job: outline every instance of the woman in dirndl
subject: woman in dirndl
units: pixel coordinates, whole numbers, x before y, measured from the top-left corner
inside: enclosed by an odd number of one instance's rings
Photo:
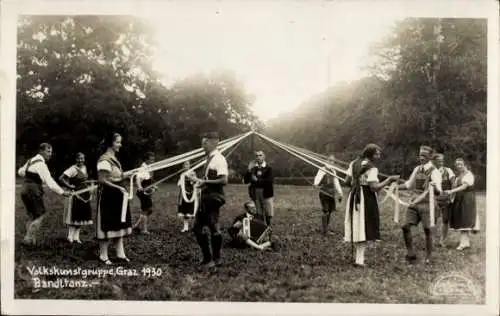
[[[141,234],[150,234],[148,228],[148,217],[152,214],[153,208],[152,194],[156,188],[152,186],[153,182],[152,174],[148,169],[148,165],[154,163],[155,159],[155,154],[151,152],[146,153],[144,161],[140,168],[140,170],[137,174],[136,179],[137,191],[137,195],[140,201],[141,207],[141,213],[138,221],[134,224],[133,229],[140,229]]]
[[[125,256],[124,241],[124,237],[132,233],[131,215],[128,197],[128,193],[124,186],[125,182],[123,178],[123,174],[122,167],[116,156],[122,146],[122,135],[115,133],[108,137],[103,141],[107,149],[100,157],[97,164],[97,169],[99,177],[99,186],[97,200],[96,232],[100,250],[99,256],[99,260],[107,265],[112,264],[108,256],[108,248],[111,241],[114,241],[118,261],[127,262],[131,261]]]
[[[474,183],[475,179],[473,174],[467,167],[464,159],[458,158],[455,162],[455,166],[457,173],[452,189],[444,192],[452,195],[453,202],[452,203],[450,213],[450,228],[460,232],[460,241],[457,250],[462,250],[470,247],[470,233],[479,231],[479,215],[476,208],[476,198],[474,188]]]
[[[184,187],[185,197],[189,200],[193,199],[194,189],[194,179],[196,178],[196,174],[194,170],[190,170],[191,166],[190,162],[186,161],[183,165],[183,172],[177,184],[179,186],[178,207],[178,217],[183,219],[183,229],[180,231],[183,233],[189,231],[189,226],[190,222],[194,215],[195,203],[186,201],[183,196],[183,190],[182,186]]]
[[[374,163],[381,158],[381,148],[374,144],[369,144],[365,148],[361,156],[357,159],[351,162],[347,171],[347,177],[346,182],[350,183],[351,189],[347,201],[344,224],[345,232],[344,241],[353,243],[355,248],[355,259],[354,266],[359,267],[365,266],[364,261],[365,245],[367,241],[375,241],[380,240],[380,223],[379,214],[378,191],[390,183],[398,179],[400,176],[390,176],[380,183],[378,177],[378,170]]]
[[[80,238],[80,231],[82,226],[93,225],[90,199],[91,201],[91,192],[87,191],[74,196],[71,198],[66,206],[64,214],[64,223],[69,226],[67,239],[71,244],[72,242],[81,243]],[[88,188],[88,173],[85,164],[85,156],[82,152],[76,154],[76,164],[65,170],[59,179],[68,189],[76,191]]]

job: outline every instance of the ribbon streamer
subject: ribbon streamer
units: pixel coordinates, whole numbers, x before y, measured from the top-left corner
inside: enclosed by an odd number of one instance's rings
[[[126,192],[124,192],[123,195],[122,207],[121,214],[121,222],[124,223],[126,222],[126,216],[128,205],[129,198],[129,194]]]
[[[431,183],[429,186],[429,201],[430,219],[430,226],[433,227],[435,226],[435,208],[434,191],[434,187]]]

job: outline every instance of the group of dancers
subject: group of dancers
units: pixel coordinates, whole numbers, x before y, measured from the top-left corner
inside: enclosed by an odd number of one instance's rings
[[[344,241],[354,244],[355,252],[354,266],[363,267],[367,242],[380,240],[380,209],[379,192],[395,181],[399,190],[411,190],[415,195],[408,205],[402,231],[407,251],[406,259],[413,264],[417,258],[413,246],[411,229],[421,222],[424,229],[426,244],[425,262],[430,263],[433,245],[430,205],[434,202],[437,211],[434,216],[442,218],[442,230],[439,245],[445,245],[449,227],[461,231],[461,237],[458,251],[470,247],[470,232],[479,230],[474,193],[474,176],[461,158],[455,159],[455,172],[444,166],[444,154],[436,153],[429,146],[421,146],[418,157],[420,162],[407,181],[400,180],[398,176],[389,176],[381,182],[376,164],[383,150],[375,144],[368,144],[358,158],[350,163],[346,175],[345,183],[350,189],[346,202],[344,225]],[[122,146],[122,135],[115,133],[104,139],[105,151],[98,159],[97,202],[97,213],[95,222],[96,236],[99,242],[99,260],[106,265],[113,264],[108,253],[109,244],[114,243],[117,255],[112,261],[130,262],[125,252],[124,238],[135,230],[148,235],[148,219],[153,211],[152,193],[158,189],[147,167],[155,161],[154,152],[147,153],[136,177],[137,194],[141,205],[141,211],[138,221],[133,225],[129,202],[123,197],[128,195],[122,168],[117,156]],[[191,168],[189,161],[183,164],[183,173],[178,182],[179,187],[178,214],[183,220],[182,232],[193,231],[202,254],[201,264],[211,267],[221,265],[222,230],[219,224],[220,209],[226,202],[224,187],[228,182],[229,171],[226,159],[217,149],[219,138],[218,133],[208,133],[202,137],[202,146],[206,155],[206,162],[200,178]],[[76,195],[71,192],[87,188],[90,184],[83,153],[76,154],[76,164],[65,170],[59,179],[63,187],[53,180],[46,164],[52,154],[51,144],[42,143],[37,155],[30,159],[17,172],[25,179],[21,197],[30,219],[23,242],[29,244],[37,244],[37,232],[46,213],[43,198],[43,182],[56,193],[69,198],[65,209],[63,222],[69,226],[67,239],[71,242],[81,243],[79,235],[82,226],[93,225],[91,203],[93,192],[89,191]],[[249,190],[250,201],[244,204],[245,212],[235,218],[228,232],[234,244],[246,245],[260,250],[268,249],[271,245],[271,221],[274,216],[272,170],[264,161],[264,152],[257,151],[255,161],[248,166],[245,183],[250,183]],[[314,186],[319,188],[319,197],[323,212],[322,221],[322,232],[329,235],[330,215],[343,199],[343,191],[334,168],[335,156],[331,156],[315,177]],[[199,206],[195,206],[192,195],[199,191]]]

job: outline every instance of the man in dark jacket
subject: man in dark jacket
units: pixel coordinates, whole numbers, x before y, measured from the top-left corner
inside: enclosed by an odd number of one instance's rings
[[[257,151],[255,154],[255,160],[250,162],[248,166],[248,169],[244,177],[244,183],[249,184],[249,197],[255,202],[258,214],[262,215],[267,225],[271,225],[271,220],[274,215],[273,202],[274,193],[272,168],[265,162],[265,155],[263,151]]]

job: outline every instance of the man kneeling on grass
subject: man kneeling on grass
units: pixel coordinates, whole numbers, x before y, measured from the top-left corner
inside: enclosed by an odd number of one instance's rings
[[[266,225],[262,219],[260,219],[256,213],[256,205],[252,200],[244,204],[246,212],[236,217],[232,226],[227,230],[232,240],[232,244],[235,246],[245,246],[247,245],[258,250],[264,250],[268,248],[272,245],[270,239],[269,232],[270,234],[270,227]]]

